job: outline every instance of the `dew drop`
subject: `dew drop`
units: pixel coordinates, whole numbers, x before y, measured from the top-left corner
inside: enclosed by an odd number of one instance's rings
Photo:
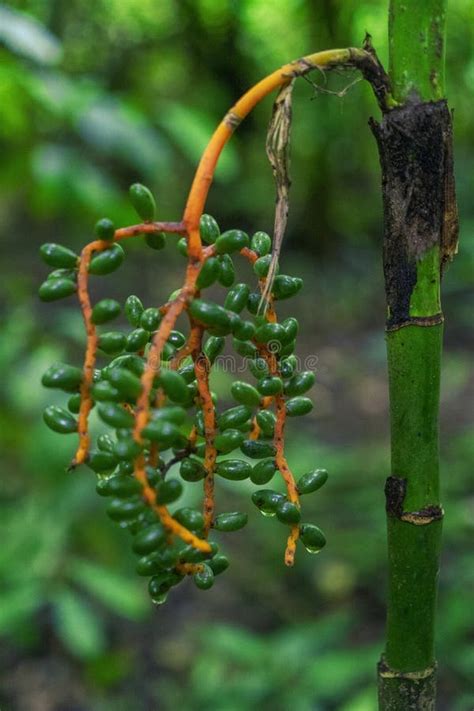
[[[322,549],[322,547],[312,546],[304,544],[303,544],[307,552],[311,554],[318,554]]]
[[[167,599],[169,593],[165,592],[153,598],[152,599],[152,603],[157,606],[159,606],[165,603]]]

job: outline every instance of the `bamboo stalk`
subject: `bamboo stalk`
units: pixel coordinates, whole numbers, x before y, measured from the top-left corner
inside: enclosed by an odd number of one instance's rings
[[[385,486],[387,515],[388,555],[388,585],[386,647],[378,668],[379,706],[382,711],[434,711],[436,698],[435,615],[443,511],[439,496],[438,411],[443,329],[440,296],[441,267],[446,257],[452,254],[457,232],[457,218],[451,156],[451,117],[444,100],[444,28],[446,0],[391,0],[389,22],[390,74],[393,98],[400,106],[385,115],[381,124],[372,124],[378,143],[381,161],[384,210],[384,267],[388,310],[387,337],[391,433],[391,474]]]

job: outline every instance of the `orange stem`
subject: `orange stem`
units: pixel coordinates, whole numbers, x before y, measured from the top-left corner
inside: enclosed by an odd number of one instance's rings
[[[313,69],[323,69],[349,62],[353,56],[354,50],[348,49],[337,49],[315,53],[284,65],[263,79],[246,92],[226,114],[212,136],[201,158],[192,183],[184,213],[183,220],[189,235],[189,253],[195,257],[199,253],[200,243],[199,231],[198,227],[220,154],[235,130],[241,122],[262,99],[276,89],[286,84],[296,77],[307,73]]]
[[[83,370],[83,376],[80,388],[81,400],[78,421],[79,445],[71,465],[76,466],[84,462],[88,455],[90,440],[88,429],[88,417],[93,405],[90,395],[90,389],[92,384],[98,340],[96,329],[91,319],[92,315],[92,307],[88,291],[89,265],[94,251],[102,251],[111,245],[108,241],[100,240],[95,240],[84,247],[81,253],[79,264],[77,288],[77,293],[83,316],[87,338],[87,342]]]

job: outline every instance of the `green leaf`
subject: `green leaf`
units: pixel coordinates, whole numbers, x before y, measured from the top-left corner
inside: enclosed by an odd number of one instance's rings
[[[74,655],[86,659],[95,657],[106,649],[105,635],[100,618],[93,610],[89,603],[71,589],[64,588],[59,591],[53,596],[55,629],[65,645]]]
[[[73,559],[70,563],[67,570],[69,578],[79,584],[111,610],[124,617],[134,620],[142,619],[149,610],[148,600],[142,587],[139,582],[114,572],[105,567],[80,559]]]

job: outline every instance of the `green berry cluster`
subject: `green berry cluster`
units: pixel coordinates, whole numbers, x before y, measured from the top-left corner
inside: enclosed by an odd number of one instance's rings
[[[88,261],[84,263],[87,247],[80,256],[62,245],[49,243],[40,248],[41,259],[54,269],[38,290],[42,301],[59,300],[78,292],[89,338],[83,368],[56,362],[43,374],[42,385],[68,393],[67,407],[49,406],[44,412],[44,423],[57,434],[80,433],[84,462],[97,476],[96,493],[108,499],[106,514],[131,534],[133,551],[138,555],[136,573],[149,578],[149,593],[156,605],[165,602],[169,589],[191,574],[197,587],[207,590],[230,563],[208,532],[234,532],[247,525],[247,514],[239,511],[215,513],[214,479],[249,480],[256,486],[264,487],[280,472],[288,489],[286,495],[269,488],[259,488],[250,499],[264,516],[274,517],[289,528],[291,543],[286,562],[291,565],[298,538],[309,552],[318,552],[325,544],[324,534],[315,524],[302,523],[299,497],[317,491],[328,479],[325,469],[305,473],[296,484],[284,456],[284,430],[286,419],[306,415],[314,406],[307,394],[316,379],[312,371],[298,371],[294,353],[299,323],[293,316],[278,322],[274,304],[299,292],[303,284],[301,278],[276,273],[269,303],[262,305],[262,296],[271,260],[271,237],[260,231],[251,237],[237,228],[221,232],[215,219],[203,214],[199,223],[204,256],[192,291],[183,308],[190,322],[187,334],[166,323],[172,305],[180,298],[181,290],[175,291],[161,307],[145,306],[137,295],[128,296],[123,304],[107,297],[91,305],[84,279],[111,274],[121,267],[125,254],[118,240],[121,234],[107,218],[96,223],[97,250],[92,246]],[[254,383],[234,380],[230,394],[236,404],[228,409],[218,409],[217,398],[209,389],[209,372],[230,339],[236,353],[245,358]],[[160,251],[172,241],[159,227],[170,223],[155,223],[155,200],[147,188],[137,183],[130,188],[131,200],[144,225],[124,229],[127,235],[143,235],[148,248]],[[204,510],[178,505],[185,486],[200,483],[204,486]],[[234,257],[239,253],[251,261],[256,284],[236,283]],[[226,291],[222,305],[202,295],[205,289],[219,283]],[[87,416],[93,407],[102,426],[92,445]],[[188,257],[188,239],[172,237],[181,255]],[[159,350],[159,364],[149,359],[162,333],[167,333]],[[153,366],[154,372],[148,396],[143,400],[146,374]],[[129,326],[111,329],[110,323],[122,317]],[[143,426],[138,426],[145,407],[147,411]]]

